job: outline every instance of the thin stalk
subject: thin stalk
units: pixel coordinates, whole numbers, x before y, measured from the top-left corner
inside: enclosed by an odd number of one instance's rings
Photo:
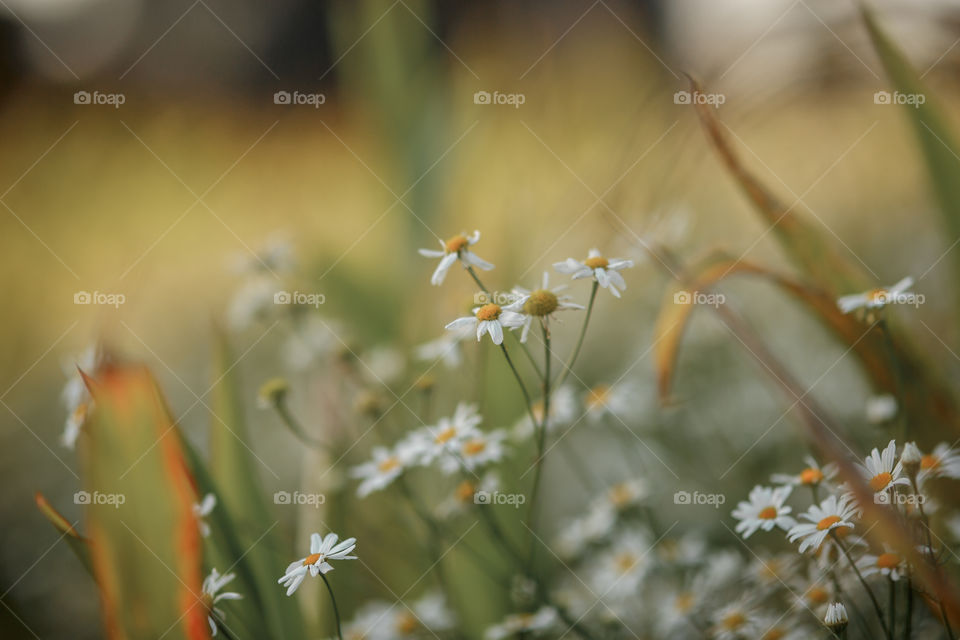
[[[217,628],[227,640],[236,640],[236,638],[229,630],[227,626],[223,620],[218,616],[216,614],[212,614],[213,619]]]
[[[868,594],[877,615],[885,636],[889,640],[893,640],[888,628],[881,608],[873,592],[861,574],[847,548],[836,534],[835,530],[831,530],[830,534],[848,560],[855,574]]]
[[[895,634],[896,628],[896,619],[895,615],[896,607],[896,596],[895,583],[892,578],[888,576],[888,610],[889,620],[888,625],[891,632],[891,636]]]
[[[591,317],[599,284],[596,280],[594,280],[588,305],[586,311],[585,319],[580,332],[579,337],[573,352],[554,386],[555,388],[559,388],[565,380],[576,361],[583,344],[588,325]]]
[[[337,633],[339,640],[343,640],[339,611],[332,588],[324,574],[321,571],[320,575],[327,589],[332,605],[334,613]]]
[[[481,290],[489,295],[489,291],[479,278],[476,273],[472,266],[466,265],[465,264],[465,268],[468,273]]]
[[[328,444],[317,439],[308,434],[291,412],[283,399],[273,403],[273,406],[284,425],[301,441],[311,447],[323,450],[328,449]]]
[[[528,416],[531,420],[533,425],[538,426],[539,422],[534,415],[532,409],[532,401],[529,393],[505,346],[501,343],[500,347],[505,358],[519,386],[524,397],[526,409]]]
[[[919,501],[918,506],[927,543],[927,549],[932,571],[936,573],[939,572],[939,566],[933,551],[931,532],[929,520],[926,515],[923,506],[923,502]],[[941,598],[938,595],[936,598],[944,627],[950,640],[956,640],[956,639],[949,621],[946,609]],[[915,492],[920,495],[918,484],[915,475],[910,479]]]
[[[530,530],[529,539],[529,550],[527,564],[527,573],[531,573],[535,562],[536,548],[536,540],[533,530],[535,525],[537,500],[544,464],[547,424],[550,411],[551,373],[551,365],[550,332],[545,322],[541,318],[541,326],[543,333],[545,352],[545,372],[543,394],[543,416],[537,428],[537,452],[528,518]]]
[[[903,636],[904,640],[910,640],[912,629],[912,619],[914,596],[912,585],[912,576],[908,574],[907,581],[906,580],[907,593],[906,616],[904,625],[904,632]]]

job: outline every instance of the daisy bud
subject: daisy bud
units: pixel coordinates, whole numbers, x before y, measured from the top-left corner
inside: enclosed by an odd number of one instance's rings
[[[414,386],[419,390],[425,393],[432,391],[436,384],[436,378],[430,375],[424,374],[415,381]]]
[[[923,459],[922,453],[914,442],[909,442],[905,444],[901,457],[901,463],[904,469],[911,478],[915,477],[919,470]]]
[[[260,408],[267,409],[279,406],[283,403],[289,390],[289,386],[286,380],[282,378],[274,378],[263,383],[259,390],[257,403]]]
[[[824,619],[824,623],[831,632],[838,635],[845,630],[849,622],[847,613],[845,607],[842,603],[836,602],[828,605],[827,611]]]

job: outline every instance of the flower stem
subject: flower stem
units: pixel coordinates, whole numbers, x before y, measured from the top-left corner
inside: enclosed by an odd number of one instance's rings
[[[889,620],[888,624],[891,632],[891,636],[896,632],[896,619],[895,615],[896,607],[896,584],[891,577],[888,576],[888,610]]]
[[[527,573],[532,572],[535,560],[536,540],[533,530],[536,514],[537,500],[544,462],[547,425],[550,411],[551,375],[551,365],[550,332],[545,322],[541,322],[545,349],[545,371],[543,393],[543,413],[539,425],[535,424],[537,431],[537,457],[535,464],[534,476],[528,517],[530,532],[530,539],[527,566]]]
[[[912,619],[914,596],[912,585],[912,578],[909,574],[906,582],[907,592],[907,598],[905,623],[903,636],[904,640],[909,640],[911,636],[912,626]]]
[[[489,291],[479,278],[476,273],[472,266],[465,265],[465,269],[475,282],[481,290],[489,295]]]
[[[292,413],[284,400],[279,400],[272,405],[283,423],[301,442],[311,447],[325,451],[328,447],[327,443],[321,441],[309,435]]]
[[[850,563],[851,567],[867,593],[872,603],[885,636],[889,640],[893,640],[886,623],[883,612],[873,592],[863,577],[855,563],[847,548],[836,534],[835,530],[831,530],[830,534]]]
[[[553,387],[559,388],[565,380],[572,368],[577,358],[582,347],[589,322],[591,317],[596,295],[598,290],[599,283],[594,280],[585,317],[578,340],[570,358],[566,364],[557,381]]]
[[[909,421],[907,420],[905,403],[906,401],[902,371],[899,360],[897,356],[893,338],[888,326],[885,318],[881,318],[877,323],[882,335],[886,352],[890,362],[894,378],[897,405],[896,422],[899,424],[901,436],[905,441],[908,437],[908,429]]]
[[[327,579],[324,573],[320,572],[320,576],[325,584],[330,597],[334,613],[337,633],[339,640],[343,640],[339,611],[332,588]]]
[[[535,417],[532,410],[532,401],[525,384],[519,374],[505,346],[502,343],[500,346],[506,360],[519,386],[524,397],[526,409],[528,416],[531,420],[532,424],[536,426],[538,422]]]

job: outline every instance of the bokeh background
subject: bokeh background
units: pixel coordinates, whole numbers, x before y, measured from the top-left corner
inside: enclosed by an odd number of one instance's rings
[[[480,1],[360,0],[349,2],[218,0],[0,0],[0,336],[0,521],[0,633],[4,638],[99,638],[96,589],[32,503],[40,490],[73,521],[79,462],[58,442],[65,415],[58,398],[73,355],[98,336],[153,368],[188,433],[201,447],[210,415],[195,399],[209,387],[212,326],[221,321],[238,279],[231,262],[250,256],[278,233],[297,250],[304,286],[325,295],[324,315],[338,318],[360,344],[408,346],[432,338],[463,306],[472,289],[457,273],[441,292],[426,285],[432,265],[415,252],[462,230],[482,229],[481,255],[497,264],[498,287],[533,283],[551,263],[594,247],[639,261],[622,304],[604,299],[583,365],[587,379],[622,370],[646,350],[666,279],[640,252],[638,238],[656,238],[690,259],[716,247],[785,269],[777,248],[713,154],[690,107],[674,100],[690,73],[726,99],[717,111],[749,166],[789,202],[796,201],[882,285],[912,273],[928,302],[903,320],[938,369],[956,374],[958,336],[946,313],[952,302],[947,253],[954,242],[941,231],[907,124],[897,107],[874,103],[874,92],[888,88],[852,2],[813,0]],[[692,326],[693,354],[681,361],[681,407],[654,420],[690,424],[707,465],[683,465],[690,452],[668,451],[688,473],[688,486],[715,481],[783,408],[722,328],[705,316]],[[851,424],[862,425],[867,388],[841,348],[772,288],[732,285],[726,291],[827,406]],[[955,118],[960,64],[960,7],[944,0],[877,3],[886,26]],[[252,410],[257,384],[277,372],[278,338],[255,331],[236,337]],[[297,443],[267,416],[253,422],[253,446],[268,466],[285,470],[296,458]],[[724,482],[735,492],[750,487],[775,450],[790,449],[787,423]],[[121,308],[74,305],[77,291],[123,293]],[[277,91],[324,94],[321,106],[275,104]],[[75,103],[77,91],[123,94],[120,106]],[[476,104],[477,91],[523,95],[523,105]],[[584,457],[602,471],[606,452],[583,441]],[[270,491],[293,480],[264,471],[263,483]],[[493,420],[510,421],[517,411],[493,407]],[[653,380],[649,360],[636,369],[640,380]]]

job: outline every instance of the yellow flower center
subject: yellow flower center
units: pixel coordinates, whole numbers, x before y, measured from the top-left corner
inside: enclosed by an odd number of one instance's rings
[[[677,611],[681,613],[687,613],[693,607],[694,601],[694,595],[688,592],[684,592],[679,594],[678,594],[674,602],[674,606]]]
[[[768,506],[759,512],[758,517],[760,519],[771,520],[776,518],[778,514],[776,507],[772,506]]]
[[[786,636],[786,632],[782,628],[774,627],[762,636],[762,640],[780,640]]]
[[[925,470],[929,470],[938,467],[940,463],[940,459],[936,456],[932,454],[928,454],[921,457],[921,468]]]
[[[523,306],[523,311],[528,315],[542,317],[554,312],[558,308],[559,302],[557,297],[552,291],[541,289],[532,292]]]
[[[481,321],[489,321],[496,320],[500,315],[502,310],[500,306],[491,302],[479,308],[476,313],[476,318]]]
[[[391,456],[381,461],[378,465],[378,470],[383,473],[387,473],[395,469],[399,466],[399,459],[395,456]]]
[[[531,405],[531,412],[538,423],[544,419],[544,404],[541,400]]]
[[[584,260],[583,263],[584,264],[591,269],[605,268],[609,265],[609,261],[605,258],[601,256],[597,256],[595,257],[590,257]]]
[[[404,612],[399,615],[395,625],[397,632],[403,635],[409,635],[415,632],[419,627],[418,621],[413,615],[408,612]]]
[[[740,612],[732,612],[724,617],[722,620],[721,625],[724,629],[731,631],[735,631],[741,628],[746,622],[746,616]]]
[[[883,553],[876,559],[876,566],[881,569],[892,569],[900,565],[901,560],[899,555],[895,553]]]
[[[627,483],[619,483],[610,488],[608,495],[609,500],[613,505],[615,507],[619,509],[628,505],[634,499],[634,493]]]
[[[818,585],[815,585],[808,590],[807,597],[810,602],[816,604],[823,604],[829,600],[829,594],[826,589]]]
[[[817,529],[822,531],[829,529],[833,525],[841,521],[840,517],[836,515],[830,515],[820,520],[817,525]]]
[[[639,558],[630,552],[623,552],[616,555],[614,562],[617,568],[620,573],[626,573],[632,570],[639,562]]]
[[[892,475],[888,472],[881,472],[873,477],[869,482],[870,487],[876,492],[880,491],[886,487],[892,481]]]
[[[308,555],[303,561],[303,566],[308,566],[316,564],[316,563],[323,558],[323,554],[316,553]]]
[[[824,478],[823,473],[818,469],[810,467],[803,470],[800,474],[800,480],[803,485],[812,485],[819,484]]]
[[[445,444],[455,436],[457,432],[453,426],[448,426],[442,430],[436,435],[434,440],[436,444]]]
[[[867,293],[867,297],[870,302],[875,303],[885,303],[889,295],[889,291],[883,288],[879,288],[871,291]]]
[[[476,491],[475,485],[469,481],[465,480],[459,484],[455,491],[455,496],[458,501],[466,503],[471,502]]]
[[[467,442],[463,445],[463,454],[466,456],[476,456],[483,452],[486,448],[486,442],[481,439],[475,439]]]
[[[606,405],[610,395],[611,390],[609,386],[605,385],[598,385],[589,391],[585,400],[585,403],[588,409],[598,409],[603,407]]]
[[[454,253],[458,252],[469,244],[468,239],[462,235],[456,235],[446,241],[445,248],[447,253]]]

